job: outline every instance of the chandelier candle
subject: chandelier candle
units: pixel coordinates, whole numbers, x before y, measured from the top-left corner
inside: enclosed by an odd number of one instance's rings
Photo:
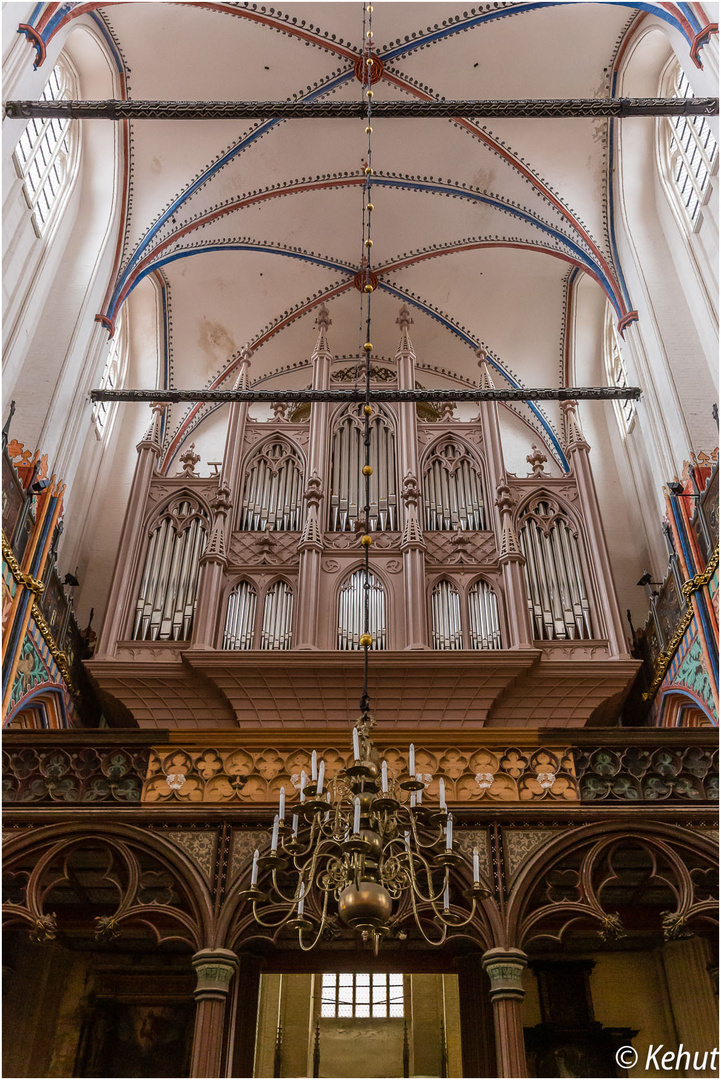
[[[445,784],[444,780],[441,776],[439,779],[439,803],[440,809],[442,813],[447,811],[447,808],[445,794]]]
[[[360,758],[359,737],[357,728],[354,727],[352,732],[353,746],[353,751],[354,761],[359,762]]]
[[[388,793],[388,767],[385,758],[382,762],[381,773],[381,786],[382,794],[387,795]]]
[[[453,841],[453,821],[452,814],[449,813],[447,818],[446,827],[446,851],[448,852],[452,851]]]
[[[256,886],[258,878],[258,869],[259,851],[260,850],[256,849],[253,856],[251,878],[251,887]]]
[[[316,790],[316,797],[320,797],[322,793],[323,787],[324,778],[325,770],[325,763],[324,759],[322,759],[319,766],[317,783]]]
[[[285,819],[285,804],[286,806],[285,788],[281,786],[279,794],[279,807],[278,816],[280,823],[284,823]]]

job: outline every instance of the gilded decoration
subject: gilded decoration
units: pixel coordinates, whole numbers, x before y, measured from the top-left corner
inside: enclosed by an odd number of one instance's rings
[[[215,748],[196,749],[152,750],[142,797],[143,803],[215,803],[264,804],[277,802],[280,788],[284,786],[289,803],[296,801],[300,772],[310,772],[310,754],[305,750],[280,751],[271,747],[261,750],[225,749]],[[546,749],[464,750],[452,748],[437,753],[416,745],[416,769],[433,777],[427,789],[429,798],[438,798],[438,778],[443,776],[448,799],[461,803],[555,801],[562,803],[579,799],[571,748]],[[402,781],[409,777],[406,751],[387,746],[380,751],[387,762],[390,775]],[[345,749],[325,748],[320,752],[326,761],[326,778],[330,780],[351,763]]]
[[[503,829],[506,877],[509,884],[523,863],[540,847],[549,842],[558,835],[559,829]]]

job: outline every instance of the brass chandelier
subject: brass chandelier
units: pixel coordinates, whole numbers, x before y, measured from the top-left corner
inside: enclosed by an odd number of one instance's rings
[[[364,47],[358,68],[366,99],[367,157],[363,190],[363,253],[357,282],[361,293],[361,326],[365,314],[364,371],[364,530],[359,540],[364,552],[363,632],[357,641],[364,652],[364,675],[359,718],[352,730],[353,764],[325,784],[325,762],[312,753],[310,778],[303,771],[298,779],[299,804],[288,822],[285,789],[280,790],[278,813],[274,821],[269,853],[254,852],[250,884],[239,897],[251,902],[254,920],[262,927],[277,930],[284,926],[297,931],[300,948],[310,952],[337,920],[355,931],[377,952],[383,937],[406,935],[402,925],[412,918],[425,941],[432,945],[443,945],[450,931],[467,926],[474,918],[478,902],[491,893],[480,881],[479,852],[475,848],[465,874],[470,886],[462,893],[467,905],[451,904],[450,873],[468,862],[457,850],[452,817],[446,804],[443,778],[439,778],[439,806],[431,809],[422,797],[433,776],[416,772],[414,746],[409,747],[409,777],[403,781],[391,775],[385,760],[381,760],[369,734],[374,725],[368,694],[368,655],[374,641],[370,632],[370,482],[371,353],[371,296],[378,282],[371,268],[372,175],[372,84],[380,77],[381,65],[372,52],[372,4],[364,5]],[[438,931],[429,935],[425,925],[434,923]],[[261,870],[265,889],[258,885]]]

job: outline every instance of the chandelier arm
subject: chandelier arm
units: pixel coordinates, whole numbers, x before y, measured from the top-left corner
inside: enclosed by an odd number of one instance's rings
[[[303,928],[299,926],[298,930],[299,944],[302,951],[311,951],[316,947],[325,928],[327,917],[327,911],[328,893],[325,893],[323,907],[317,933],[313,941],[310,945],[304,945],[302,940]]]
[[[438,892],[435,896],[433,892],[432,870],[425,858],[417,852],[414,853],[409,851],[409,861],[411,868],[411,877],[412,891],[425,903],[433,904],[442,898],[445,887],[447,883],[448,870],[445,871],[443,884]],[[421,862],[426,873],[428,888],[428,895],[424,895],[423,891],[417,883],[418,880],[413,863],[413,854]]]
[[[293,913],[293,909],[279,921],[273,922],[264,921],[259,915],[257,911],[257,901],[253,901],[253,916],[256,922],[260,925],[267,928],[277,928],[289,921]]]
[[[443,945],[447,936],[447,925],[443,922],[442,934],[440,940],[435,941],[427,935],[422,925],[413,889],[410,894],[416,926],[427,943],[435,947]]]

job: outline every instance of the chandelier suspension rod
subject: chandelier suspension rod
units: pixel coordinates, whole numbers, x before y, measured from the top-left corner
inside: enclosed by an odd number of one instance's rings
[[[341,119],[364,119],[367,115],[366,104],[350,101],[305,102],[300,101],[205,101],[126,100],[8,100],[3,109],[8,119],[43,119],[170,120]],[[670,116],[716,116],[719,111],[719,99],[715,97],[685,98],[520,99],[498,100],[385,101],[374,105],[373,119],[437,119],[467,117],[480,119],[615,118]]]
[[[505,388],[456,390],[450,389],[371,389],[367,387],[354,389],[304,390],[264,390],[94,389],[90,391],[90,400],[94,402],[149,402],[153,403],[200,402],[222,403],[227,402],[273,403],[336,402],[356,403],[377,402],[463,402],[502,401],[519,402],[545,400],[639,400],[643,391],[638,387],[624,387],[603,386],[595,387]]]

